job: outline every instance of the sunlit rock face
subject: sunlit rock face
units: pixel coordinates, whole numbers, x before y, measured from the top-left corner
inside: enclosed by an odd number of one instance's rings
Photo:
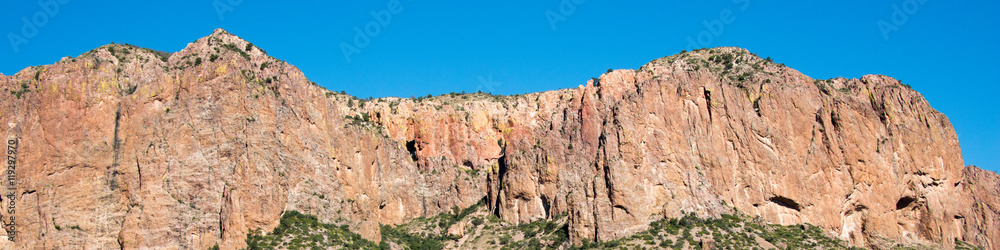
[[[995,173],[964,165],[957,138],[948,118],[931,108],[921,95],[890,77],[871,75],[856,79],[817,80],[736,47],[700,50],[657,59],[636,70],[614,70],[575,88],[512,96],[458,94],[416,99],[390,98],[362,100],[315,86],[295,67],[221,29],[170,55],[126,45],[110,45],[46,66],[27,68],[12,76],[0,76],[0,113],[7,138],[17,139],[16,212],[6,211],[9,198],[4,196],[3,216],[16,216],[16,242],[3,241],[6,247],[79,248],[241,248],[249,232],[269,232],[286,210],[316,215],[322,222],[345,225],[371,240],[380,241],[379,224],[394,224],[471,205],[486,197],[488,206],[500,219],[521,223],[568,214],[571,240],[611,240],[647,229],[649,221],[693,212],[702,217],[739,212],[781,224],[811,223],[859,247],[880,247],[887,242],[910,242],[950,247],[956,239],[996,249],[1000,222],[1000,180]]]

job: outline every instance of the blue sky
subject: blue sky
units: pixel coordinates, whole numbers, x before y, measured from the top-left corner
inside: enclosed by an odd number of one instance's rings
[[[535,92],[576,86],[610,68],[623,69],[636,68],[652,60],[688,49],[692,39],[698,47],[739,46],[793,67],[814,78],[859,77],[865,74],[884,74],[900,79],[922,93],[934,108],[949,116],[958,134],[966,163],[1000,171],[1000,111],[1000,79],[1000,48],[1000,1],[891,0],[887,1],[779,1],[738,0],[716,1],[640,1],[554,0],[532,1],[451,1],[446,4],[424,1],[401,0],[392,9],[388,0],[358,1],[316,1],[285,3],[245,0],[189,1],[108,1],[42,0],[54,3],[45,7],[37,1],[4,1],[0,6],[0,29],[7,39],[0,43],[0,72],[10,75],[28,66],[50,64],[65,56],[75,56],[113,41],[173,52],[221,27],[267,50],[271,55],[294,64],[320,85],[361,97],[412,96],[482,90],[500,94]],[[364,29],[371,24],[372,35],[367,43],[355,44],[355,28]],[[359,48],[348,60],[341,47],[343,43]],[[371,12],[392,13],[383,26]]]

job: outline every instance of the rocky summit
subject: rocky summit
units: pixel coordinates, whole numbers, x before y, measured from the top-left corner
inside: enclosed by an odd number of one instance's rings
[[[313,225],[325,232],[318,239],[353,239],[359,246],[406,247],[407,233],[440,225],[442,238],[423,232],[415,235],[440,243],[431,247],[466,248],[468,242],[485,242],[478,247],[496,248],[538,235],[549,235],[540,244],[565,241],[556,247],[586,246],[635,238],[658,247],[702,248],[730,242],[706,226],[686,239],[647,235],[681,225],[729,225],[755,232],[744,241],[767,248],[793,246],[770,235],[788,228],[829,238],[809,242],[841,247],[886,248],[900,246],[1000,248],[1000,175],[964,164],[957,136],[947,117],[936,110],[917,92],[893,78],[879,75],[819,80],[739,48],[701,49],[657,59],[635,70],[611,70],[577,87],[522,95],[452,94],[428,97],[362,99],[325,89],[310,81],[298,68],[221,29],[173,54],[114,43],[49,65],[26,68],[12,76],[0,76],[0,113],[7,141],[17,145],[6,153],[17,165],[3,189],[4,247],[56,249],[220,248],[237,249],[272,243],[294,249],[295,240],[274,239],[299,225]],[[524,226],[532,230],[480,241],[477,235]]]

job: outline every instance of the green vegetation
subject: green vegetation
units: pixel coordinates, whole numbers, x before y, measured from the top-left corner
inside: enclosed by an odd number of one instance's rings
[[[130,85],[132,86],[128,86],[122,89],[123,94],[125,95],[129,95],[133,94],[136,90],[138,86],[136,85]]]
[[[774,63],[772,58],[763,59],[756,55],[745,50],[736,48],[718,48],[706,49],[702,48],[686,53],[682,53],[658,59],[641,68],[636,72],[652,72],[650,66],[664,66],[679,62],[686,64],[686,71],[706,71],[716,74],[720,80],[741,88],[746,88],[761,82],[769,82],[770,78],[779,76],[784,67],[783,65]]]
[[[829,95],[832,93],[830,89],[832,87],[827,86],[827,81],[821,80],[814,80],[814,85],[816,85],[819,90],[824,94]]]
[[[153,54],[163,62],[167,62],[169,58],[171,55],[172,54],[164,51],[161,51],[155,50],[144,48],[142,48],[148,52]]]
[[[246,60],[250,60],[250,55],[245,51],[242,49],[238,48],[238,46],[234,44],[230,43],[228,44],[223,44],[222,47],[231,51],[236,52],[246,59]]]
[[[828,235],[820,228],[806,224],[786,226],[765,223],[759,218],[752,219],[742,215],[723,215],[719,218],[700,218],[691,213],[680,218],[662,219],[651,223],[649,229],[624,238],[605,242],[590,242],[585,240],[583,244],[571,248],[576,249],[616,248],[621,247],[628,249],[657,248],[682,249],[687,248],[700,248],[703,241],[714,242],[715,249],[754,249],[762,247],[758,239],[765,241],[774,246],[783,246],[787,249],[848,249],[846,243]]]
[[[13,96],[14,94],[16,98],[20,99],[23,94],[30,92],[29,86],[26,83],[22,82],[20,86],[21,86],[21,89],[14,91],[16,90],[11,90],[10,92]]]
[[[254,71],[246,70],[240,70],[242,77],[248,81],[246,82],[254,82],[261,86],[264,91],[269,90],[273,93],[276,98],[280,96],[280,92],[279,92],[277,84],[270,84],[273,82],[278,82],[278,76],[267,77],[262,79],[257,77],[256,73]],[[254,95],[255,100],[260,95]]]
[[[582,238],[576,246],[569,241],[569,218],[565,214],[518,225],[501,220],[485,206],[487,202],[484,197],[480,202],[464,209],[454,207],[449,211],[430,217],[420,217],[399,225],[380,225],[382,242],[371,242],[350,231],[348,226],[319,223],[314,216],[288,211],[283,215],[279,226],[264,237],[258,230],[247,235],[248,249],[328,249],[335,248],[358,249],[473,249],[699,249],[707,242],[711,242],[715,249],[855,249],[816,226],[807,224],[787,225],[768,224],[758,217],[753,218],[740,214],[725,214],[717,218],[699,218],[693,213],[686,213],[680,218],[666,218],[650,222],[648,229],[623,238],[609,241],[596,241]],[[974,246],[956,239],[956,249],[979,249]],[[924,246],[896,245],[892,249],[920,249]]]
[[[286,211],[282,217],[279,225],[267,235],[263,235],[257,230],[248,234],[246,241],[247,249],[275,249],[279,248],[296,249],[327,249],[337,247],[342,247],[348,249],[378,249],[379,245],[364,239],[360,235],[350,231],[348,225],[338,225],[320,223],[315,216],[302,214],[296,211]]]
[[[958,250],[974,250],[978,249],[980,250],[983,248],[972,245],[957,238],[955,240],[955,249]]]
[[[908,89],[912,89],[912,86],[908,84],[904,83],[900,80],[899,79],[898,83],[903,86],[907,88]]]

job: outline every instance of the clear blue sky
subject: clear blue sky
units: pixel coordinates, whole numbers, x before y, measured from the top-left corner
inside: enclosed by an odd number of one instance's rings
[[[856,78],[866,74],[885,74],[902,80],[923,94],[936,109],[948,115],[959,136],[966,163],[997,171],[1000,167],[1000,114],[997,96],[1000,92],[1000,1],[891,0],[887,1],[690,1],[637,1],[627,4],[616,1],[579,0],[511,1],[449,1],[446,5],[428,1],[400,0],[399,9],[384,26],[376,23],[380,31],[348,63],[340,44],[354,44],[355,26],[363,30],[369,22],[378,21],[369,12],[387,10],[388,0],[358,1],[309,1],[319,3],[280,3],[246,0],[190,1],[89,1],[67,0],[47,12],[36,0],[24,1],[4,1],[0,6],[4,42],[0,43],[0,72],[9,75],[31,65],[51,64],[64,56],[74,56],[110,42],[128,43],[172,53],[222,27],[302,69],[309,78],[332,90],[344,90],[359,97],[408,96],[482,90],[503,94],[534,92],[577,86],[609,69],[637,68],[653,59],[677,53],[701,37],[700,47],[739,46],[793,67],[815,78],[847,77]],[[722,12],[731,13],[721,30],[713,34],[703,23],[719,20]],[[890,30],[884,37],[878,21],[884,20]],[[24,17],[38,30],[24,29]],[[11,44],[11,33],[26,39]],[[549,17],[559,20],[553,27]],[[545,15],[549,11],[560,16]]]

